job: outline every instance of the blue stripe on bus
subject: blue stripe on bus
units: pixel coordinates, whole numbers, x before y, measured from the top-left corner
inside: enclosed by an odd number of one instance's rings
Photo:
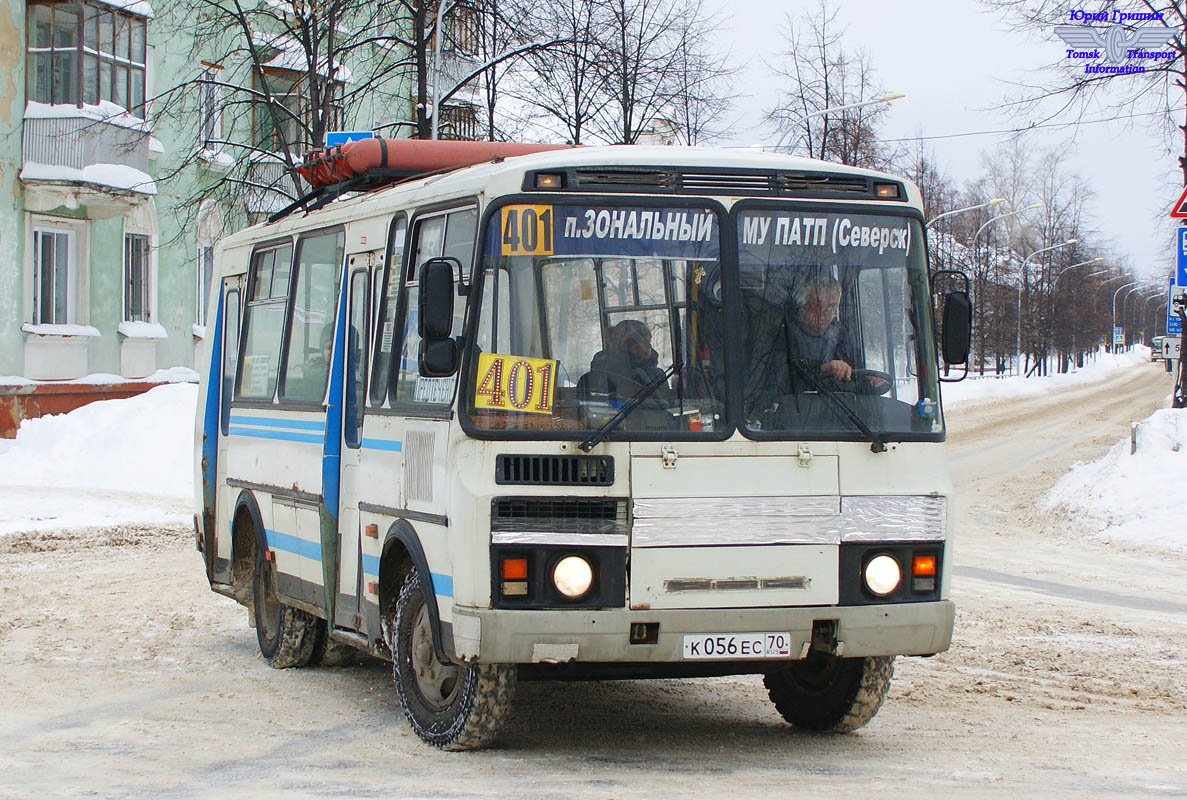
[[[379,577],[380,557],[363,554],[361,556],[362,570],[365,575]]]
[[[453,598],[452,576],[435,573],[431,573],[431,578],[435,595]]]
[[[362,447],[366,449],[399,452],[402,450],[402,442],[397,440],[390,440],[371,438],[362,438],[361,443]]]
[[[254,430],[246,428],[230,427],[227,432],[231,435],[287,441],[311,443],[321,445],[325,435],[320,433],[316,434],[292,433],[278,431]]]
[[[269,548],[295,554],[299,556],[320,562],[322,558],[321,547],[320,543],[308,541],[298,537],[268,529],[265,529],[266,540]]]
[[[325,430],[325,420],[299,420],[279,418],[233,415],[228,419],[231,424],[259,427],[268,427],[297,430],[306,430],[322,432]]]

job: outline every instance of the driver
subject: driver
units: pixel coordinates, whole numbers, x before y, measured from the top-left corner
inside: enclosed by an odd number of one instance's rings
[[[613,400],[626,401],[653,380],[661,376],[665,371],[658,366],[658,353],[653,349],[651,331],[645,323],[636,319],[624,319],[610,328],[607,334],[607,349],[599,352],[592,359],[589,377],[589,389],[598,393],[603,393]]]
[[[837,381],[851,381],[854,377],[854,368],[839,346],[841,333],[837,317],[842,292],[839,282],[830,276],[811,275],[800,282],[795,291],[796,314],[794,319],[788,326],[788,334],[792,357],[804,360],[819,367],[820,371]],[[886,379],[873,375],[865,375],[865,381],[871,390],[880,391],[888,385]]]

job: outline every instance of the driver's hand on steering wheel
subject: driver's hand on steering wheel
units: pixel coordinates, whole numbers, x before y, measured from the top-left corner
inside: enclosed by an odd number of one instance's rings
[[[847,381],[852,380],[853,374],[853,368],[845,362],[840,360],[832,360],[821,364],[821,371],[838,381]]]

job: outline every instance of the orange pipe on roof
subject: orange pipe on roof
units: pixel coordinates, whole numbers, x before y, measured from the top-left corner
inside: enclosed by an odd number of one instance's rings
[[[389,139],[379,137],[348,142],[343,146],[311,154],[298,171],[316,187],[346,180],[377,168],[390,169],[414,173],[426,173],[454,169],[500,159],[554,150],[569,149],[574,146],[565,144],[552,144],[442,140]]]

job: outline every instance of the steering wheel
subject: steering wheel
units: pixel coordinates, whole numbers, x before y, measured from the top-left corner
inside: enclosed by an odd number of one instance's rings
[[[818,379],[842,392],[867,395],[881,395],[890,391],[892,379],[888,373],[877,370],[861,368],[854,368],[851,380],[838,380],[830,373],[822,371],[817,374]]]

